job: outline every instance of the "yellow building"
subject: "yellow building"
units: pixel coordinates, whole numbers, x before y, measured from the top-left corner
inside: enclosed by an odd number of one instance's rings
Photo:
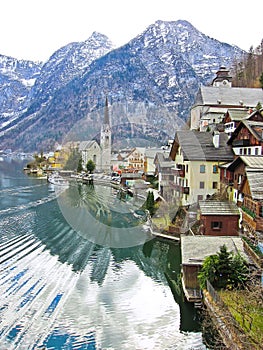
[[[48,166],[50,169],[59,170],[63,168],[65,160],[64,158],[63,151],[61,150],[57,150],[54,152],[50,152],[48,155]]]
[[[208,198],[219,191],[220,187],[220,176],[219,165],[232,161],[234,156],[231,148],[227,144],[228,136],[224,133],[215,132],[213,133],[187,130],[185,131],[178,131],[175,136],[174,142],[170,153],[170,157],[174,162],[174,181],[170,183],[174,199],[183,206],[187,206],[192,205]]]

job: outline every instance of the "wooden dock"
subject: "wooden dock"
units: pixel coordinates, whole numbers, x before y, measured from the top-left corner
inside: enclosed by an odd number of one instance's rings
[[[158,238],[160,238],[174,241],[179,242],[180,240],[180,238],[175,236],[161,233],[157,232],[154,232],[153,230],[152,235]]]

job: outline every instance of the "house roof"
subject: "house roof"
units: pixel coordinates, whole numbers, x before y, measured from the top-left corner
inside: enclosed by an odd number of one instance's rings
[[[180,146],[183,153],[184,159],[189,161],[193,160],[216,161],[228,162],[233,160],[233,152],[230,146],[227,145],[228,135],[225,132],[219,133],[219,146],[220,147],[216,148],[213,143],[213,134],[209,132],[202,132],[191,130],[186,130],[182,131],[178,131],[175,136],[175,140],[170,154],[171,158],[174,160],[178,146]]]
[[[157,152],[161,152],[164,151],[160,148],[146,148],[145,151],[145,156],[148,158],[152,158],[154,159],[157,153]]]
[[[246,173],[249,186],[252,198],[255,200],[263,200],[263,169],[256,169],[256,172],[255,169],[247,169]]]
[[[234,109],[229,108],[227,111],[229,116],[232,121],[238,121],[249,118],[250,116],[250,114],[247,108],[239,108],[241,109],[233,108]]]
[[[205,112],[204,115],[209,114],[225,114],[227,112],[227,108],[213,107],[208,108]]]
[[[155,163],[157,162],[161,169],[162,168],[169,168],[174,165],[170,157],[168,152],[162,151],[164,152],[157,152],[156,155],[155,159]]]
[[[225,216],[238,215],[239,217],[240,213],[239,210],[237,206],[234,202],[226,201],[206,200],[208,201],[199,201],[199,205],[200,209],[202,215],[215,215],[219,216],[223,215]]]
[[[263,157],[261,156],[253,156],[249,155],[251,156],[241,156],[237,157],[234,161],[229,164],[228,165],[227,169],[230,171],[234,171],[237,166],[243,162],[245,164],[246,168],[257,169],[262,169],[263,171]]]
[[[194,106],[199,105],[211,105],[234,106],[241,106],[241,105],[249,107],[255,107],[258,103],[258,102],[263,100],[263,90],[259,88],[244,88],[214,87],[216,86],[209,87],[205,86],[201,86],[196,96],[196,100]]]
[[[259,141],[263,141],[263,122],[261,121],[242,120],[240,122],[230,138],[229,139],[227,143],[230,145],[231,145],[234,140],[235,139],[242,128],[247,128],[252,135]]]
[[[263,170],[263,157],[261,156],[240,156],[240,158],[244,163],[247,167],[252,168],[262,168]]]
[[[240,237],[226,236],[189,236],[181,235],[181,243],[182,265],[201,265],[206,257],[216,254],[220,251],[220,247],[224,245],[226,246],[228,251],[232,251],[235,255],[239,252],[246,260],[248,260],[247,256],[244,251],[242,239]]]

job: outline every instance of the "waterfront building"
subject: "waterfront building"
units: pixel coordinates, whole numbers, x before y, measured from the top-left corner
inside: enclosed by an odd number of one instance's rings
[[[189,206],[197,203],[210,197],[219,191],[220,177],[219,166],[232,161],[234,157],[231,146],[227,145],[227,135],[223,132],[208,132],[204,133],[196,131],[187,130],[176,133],[170,154],[171,159],[174,161],[174,182],[170,183],[174,198],[178,198],[181,206]]]
[[[160,194],[167,202],[172,203],[173,201],[173,191],[171,191],[171,183],[173,187],[174,181],[175,172],[173,168],[174,167],[174,163],[170,157],[170,150],[165,150],[161,152],[157,152],[154,161],[156,174],[158,178],[158,190]]]
[[[202,298],[198,278],[198,274],[206,257],[213,255],[219,252],[221,246],[225,245],[228,251],[234,252],[235,254],[240,253],[242,257],[248,261],[248,258],[243,245],[242,238],[230,236],[203,236],[201,235],[193,236],[181,235],[182,275],[182,285],[187,300],[191,302],[199,302]]]
[[[82,165],[83,169],[86,169],[87,161],[92,160],[93,161],[96,167],[95,169],[100,169],[101,165],[101,150],[100,146],[97,142],[96,140],[91,140],[87,141],[81,141],[78,146],[78,149],[81,154],[82,158]]]
[[[199,210],[200,230],[199,234],[210,236],[239,236],[240,219],[241,215],[238,206],[233,202],[228,201],[210,200],[204,201],[199,201]]]

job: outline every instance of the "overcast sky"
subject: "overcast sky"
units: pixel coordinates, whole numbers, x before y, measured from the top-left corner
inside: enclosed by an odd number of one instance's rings
[[[257,47],[263,38],[263,28],[260,23],[263,6],[263,0],[251,0],[244,2],[237,0],[224,0],[218,1],[202,0],[95,0],[0,0],[0,54],[22,59],[45,61],[59,48],[73,41],[84,41],[95,31],[105,34],[115,45],[119,46],[126,43],[142,32],[157,20],[174,21],[179,19],[187,20],[200,31],[209,36],[221,41],[236,45],[243,49],[248,51],[251,46]]]

